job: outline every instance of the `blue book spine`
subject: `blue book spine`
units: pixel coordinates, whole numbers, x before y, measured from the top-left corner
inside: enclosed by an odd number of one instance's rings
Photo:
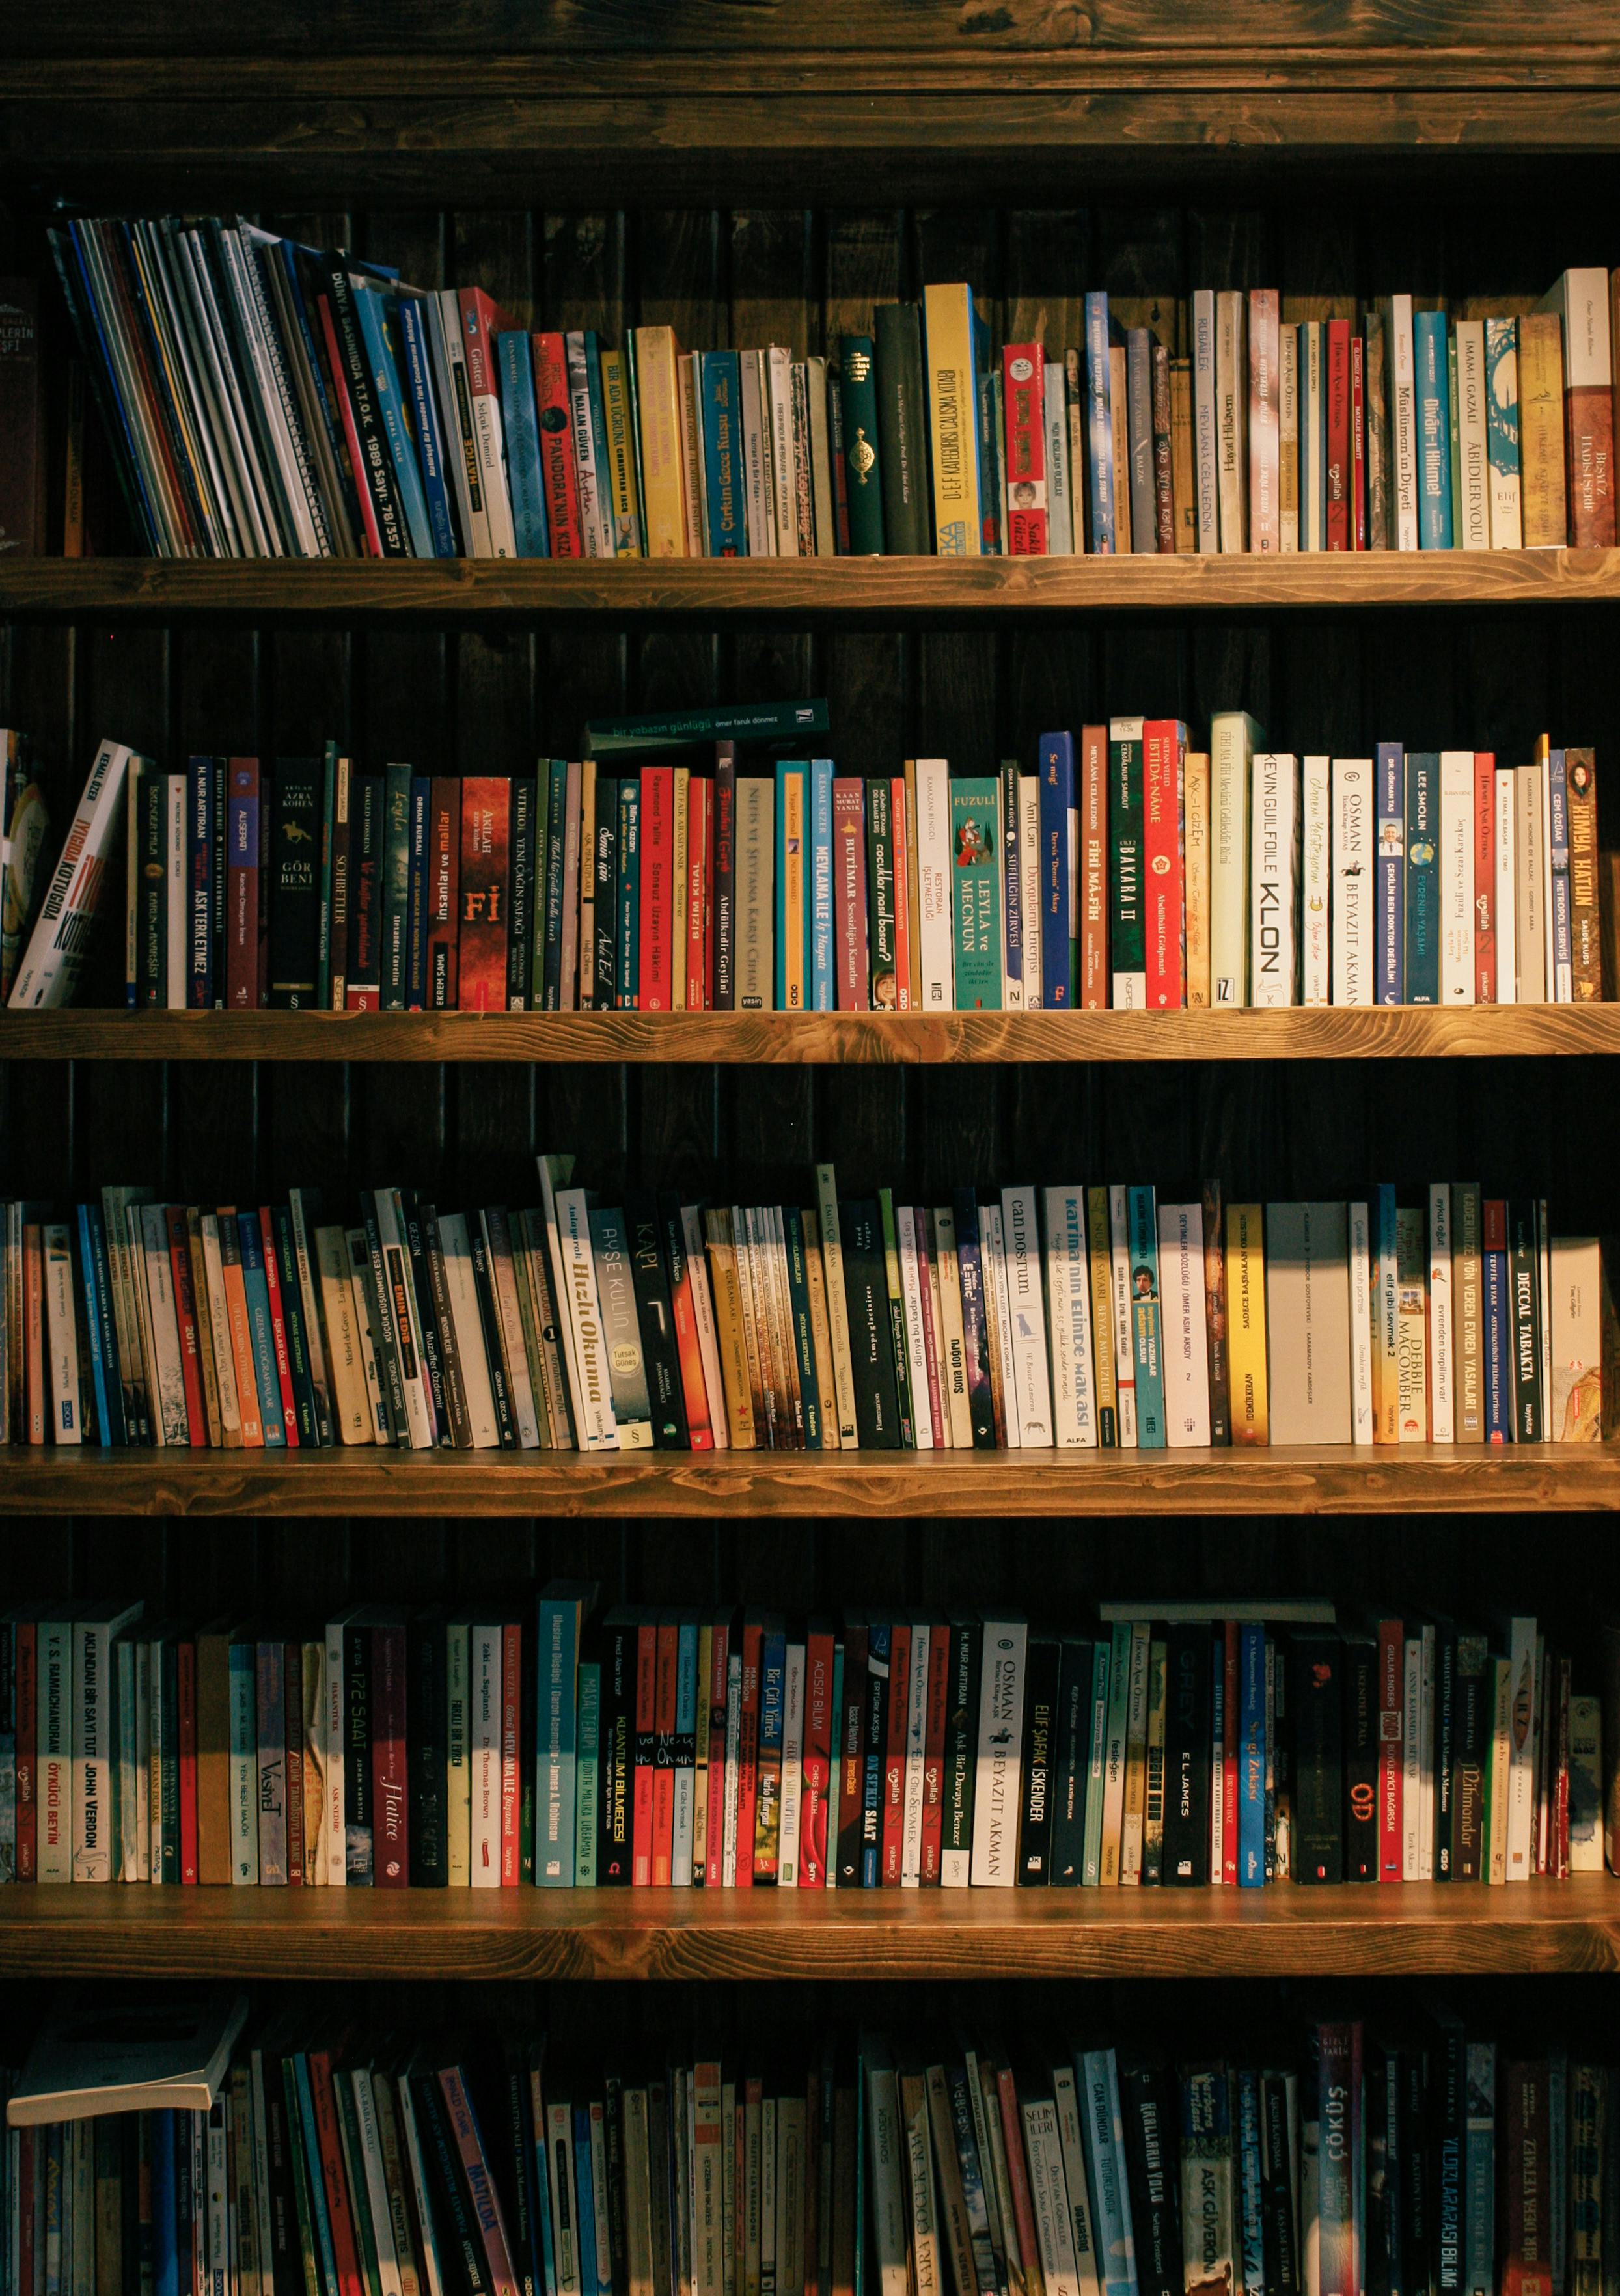
[[[690,1886],[700,1854],[695,1841],[698,1649],[699,1628],[695,1616],[680,1620],[678,1633],[676,1700],[676,1764],[672,1876],[677,1886]]]
[[[620,783],[619,840],[619,911],[617,927],[618,1010],[638,1009],[639,953],[639,782],[628,777]]]
[[[875,1750],[868,1742],[864,1751],[861,1855],[861,1886],[869,1890],[879,1886],[884,1751],[881,1746]],[[890,1677],[891,1628],[876,1622],[868,1629],[868,1676],[889,1681],[889,1697],[894,1696],[896,1687]]]
[[[421,479],[410,438],[400,383],[387,330],[387,305],[382,292],[356,284],[353,297],[372,378],[376,411],[382,423],[413,554],[422,559],[434,556],[434,549]]]
[[[295,2058],[299,2114],[302,2130],[313,2218],[325,2288],[333,2290],[339,2286],[324,2176],[317,2172],[321,2152],[307,2055],[300,2052]]]
[[[590,2146],[590,2107],[577,2103],[574,2108],[574,2211],[579,2236],[574,2248],[580,2260],[580,2296],[599,2296],[596,2272],[596,2202],[591,2174]]]
[[[214,965],[212,898],[215,830],[214,809],[214,762],[211,757],[193,757],[188,760],[186,799],[186,1000],[189,1010],[211,1010],[214,999],[213,976]]]
[[[580,1605],[573,1598],[541,1598],[539,1610],[540,1697],[538,1702],[536,1881],[542,1886],[559,1888],[572,1886],[575,1861],[574,1817]]]
[[[103,1264],[97,1259],[92,1223],[101,1217],[93,1207],[82,1204],[77,1208],[79,1255],[85,1299],[97,1431],[102,1445],[122,1440],[121,1432],[116,1438],[112,1431],[111,1394],[119,1393],[119,1421],[121,1428],[121,1394],[115,1372],[111,1378],[105,1352],[103,1321],[106,1303],[103,1289]]]
[[[125,447],[125,464],[140,523],[145,528],[149,551],[155,555],[165,554],[165,531],[154,508],[144,464],[136,448],[135,439],[116,366],[111,357],[99,302],[92,287],[90,275],[80,238],[81,225],[70,222],[66,234],[52,234],[53,250],[70,308],[84,314],[86,333],[93,330],[101,354],[101,369],[106,381],[108,398],[116,414]]]
[[[833,874],[833,760],[813,759],[810,767],[810,852],[807,970],[810,1010],[830,1013],[835,1005]]]
[[[746,554],[746,536],[741,497],[740,416],[740,359],[734,350],[702,354],[700,360],[703,437],[703,472],[710,557],[736,557]]]
[[[530,339],[526,332],[513,330],[501,332],[496,337],[498,365],[516,554],[519,557],[543,558],[549,554],[547,526],[539,454]]]
[[[1395,1006],[1402,1003],[1404,945],[1404,758],[1402,745],[1395,743],[1377,744],[1377,932],[1376,1002]]]
[[[1566,753],[1557,750],[1550,751],[1549,791],[1549,836],[1551,873],[1551,911],[1554,952],[1554,978],[1550,1002],[1573,1002],[1573,947],[1570,866],[1570,845]]]
[[[444,440],[432,381],[432,357],[424,304],[414,297],[401,295],[397,301],[404,362],[407,412],[418,455],[434,555],[450,559],[459,554],[451,495],[446,484]]]
[[[543,2110],[536,2115],[533,2139],[530,2149],[534,2191],[537,2202],[538,2248],[543,2268],[543,2296],[557,2296],[555,2260],[553,2241],[547,2117]],[[540,2288],[537,2286],[534,2296],[540,2296]]]
[[[1073,742],[1068,732],[1044,734],[1040,740],[1040,917],[1043,1004],[1047,1010],[1067,1009],[1072,1003],[1072,948],[1074,939],[1073,890],[1070,865],[1069,823],[1075,808]]]
[[[257,1809],[259,1776],[256,1659],[255,1644],[232,1640],[228,1651],[232,1875],[233,1882],[256,1885],[259,1879],[257,1834],[250,1844],[238,1837],[235,1826],[243,1777],[251,1780],[251,1806]]]
[[[1263,1623],[1245,1623],[1239,1628],[1240,1750],[1238,1828],[1238,1878],[1241,1888],[1261,1888],[1264,1882],[1265,1844],[1265,1635]]]
[[[1508,1257],[1505,1250],[1490,1250],[1484,1253],[1484,1324],[1485,1432],[1487,1442],[1506,1443],[1513,1440],[1513,1401],[1509,1315]]]
[[[1128,1191],[1128,1226],[1139,1448],[1165,1448],[1162,1349],[1162,1327],[1156,1236],[1156,1206],[1154,1188],[1131,1186]]]
[[[170,2109],[158,2109],[151,2117],[152,2223],[153,2244],[153,2284],[155,2296],[179,2296],[175,2167],[176,2124],[178,2115]]]
[[[417,775],[411,782],[408,833],[406,1005],[408,1010],[420,1011],[425,1008],[427,995],[427,910],[429,897],[428,857],[431,835],[431,780]]]
[[[1109,358],[1109,316],[1106,293],[1088,291],[1085,298],[1085,326],[1088,451],[1094,553],[1111,554],[1115,550],[1113,442]]]
[[[1443,312],[1424,311],[1413,315],[1414,357],[1419,422],[1419,541],[1421,549],[1450,549],[1453,545],[1451,455],[1451,406],[1447,316]]]
[[[788,920],[787,862],[789,855],[787,789],[794,781],[800,783],[799,817],[802,826],[798,856],[803,939],[801,951],[808,942],[809,885],[805,866],[802,830],[808,813],[807,767],[801,762],[778,760],[776,767],[774,900],[774,991],[776,1010],[803,1009],[805,965],[801,955],[798,1002],[790,1007],[788,997]]]
[[[236,1215],[252,1354],[265,1447],[284,1447],[286,1441],[259,1226],[256,1215],[246,1212]]]
[[[1439,824],[1439,760],[1436,753],[1410,753],[1405,762],[1404,1001],[1410,1005],[1438,1004],[1440,987],[1440,943],[1437,855]]]

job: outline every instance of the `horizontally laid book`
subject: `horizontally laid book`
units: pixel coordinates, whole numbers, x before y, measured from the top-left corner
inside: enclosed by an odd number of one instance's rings
[[[632,755],[641,750],[725,741],[768,742],[796,739],[829,729],[828,704],[824,698],[776,704],[766,703],[595,721],[587,724],[587,752],[597,760]]]
[[[7,2105],[7,2124],[13,2128],[144,2110],[209,2111],[227,2068],[231,2049],[245,2021],[249,2005],[245,1995],[217,1990],[152,1997],[125,1993],[118,1998],[69,1993],[40,2030]]]

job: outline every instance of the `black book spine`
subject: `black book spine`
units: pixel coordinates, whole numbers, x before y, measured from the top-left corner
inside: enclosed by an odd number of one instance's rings
[[[647,1382],[654,1447],[685,1449],[689,1443],[670,1288],[660,1248],[661,1221],[657,1200],[651,1191],[631,1190],[625,1193],[624,1211],[638,1324]]]
[[[1054,1887],[1079,1887],[1081,1878],[1090,1710],[1092,1644],[1087,1637],[1065,1636],[1061,1647],[1053,1775],[1053,1824],[1049,1880]]]
[[[1484,1762],[1492,1728],[1491,1699],[1492,1675],[1488,1655],[1476,1639],[1473,1647],[1482,1663],[1460,1668],[1457,1685],[1456,1763],[1452,1789],[1454,1879],[1475,1881],[1482,1877]]]
[[[1377,1882],[1379,1859],[1377,1802],[1379,1703],[1377,1644],[1370,1636],[1346,1638],[1343,1646],[1344,1784],[1345,1874],[1349,1881]]]
[[[380,775],[356,775],[350,798],[353,820],[350,851],[347,979],[350,988],[369,988],[375,996],[380,988],[381,916],[381,867],[383,841],[383,780]]]
[[[227,824],[228,811],[228,763],[223,757],[210,759],[212,799],[209,893],[210,941],[211,955],[211,1002],[214,1009],[225,1009],[226,977]]]
[[[370,371],[357,311],[354,290],[345,259],[339,253],[327,260],[323,284],[341,366],[336,381],[347,391],[359,443],[362,469],[355,477],[370,490],[383,557],[401,557],[414,554],[398,502],[384,430],[374,401]]]
[[[448,1728],[448,1700],[447,1628],[442,1613],[432,1611],[412,1621],[409,1630],[407,1679],[410,1882],[415,1888],[448,1886],[448,1820],[445,1785]]]
[[[445,1406],[448,1411],[450,1442],[456,1448],[472,1448],[472,1431],[464,1377],[448,1289],[448,1283],[435,1207],[423,1207],[420,1215],[423,1241],[443,1376]]]
[[[1180,2218],[1180,2180],[1175,2116],[1171,2110],[1166,2068],[1155,2057],[1122,2054],[1118,2063],[1125,2145],[1127,2182],[1135,2251],[1136,2284],[1139,2296],[1182,2296],[1183,2273]]]
[[[273,1209],[272,1221],[290,1365],[297,1416],[300,1447],[319,1448],[320,1439],[291,1210],[284,1205]]]
[[[1210,1783],[1212,1722],[1211,1638],[1205,1626],[1178,1622],[1169,1625],[1166,1641],[1166,1686],[1164,1881],[1171,1886],[1205,1886],[1209,1880]],[[1089,1740],[1091,1717],[1088,1699],[1087,1728]]]
[[[1402,2288],[1410,2287],[1425,2296],[1435,2286],[1435,2259],[1432,2251],[1432,2226],[1434,2219],[1433,2172],[1428,2144],[1430,2075],[1425,2053],[1416,2047],[1402,2050],[1399,2062],[1400,2094],[1398,2110],[1393,2120],[1394,2140],[1390,2169],[1392,2180],[1398,2179],[1399,2234],[1402,2244]]]
[[[880,1885],[882,1830],[888,1710],[892,1689],[891,1680],[892,1628],[887,1624],[874,1622],[868,1629],[865,1706],[861,1724],[862,1780],[859,1887],[875,1888]]]
[[[1050,1880],[1053,1816],[1054,1757],[1056,1752],[1061,1646],[1055,1636],[1032,1635],[1029,1638],[1022,1754],[1022,1797],[1018,1828],[1017,1882],[1028,1886],[1046,1886]]]
[[[342,1687],[346,1882],[349,1887],[371,1887],[373,1881],[373,1839],[371,1655],[370,1628],[357,1619],[347,1624],[343,1632],[344,1683]]]
[[[1543,1414],[1542,1403],[1537,1222],[1535,1200],[1521,1198],[1509,1201],[1508,1211],[1510,1320],[1514,1404],[1514,1440],[1536,1443],[1543,1439]]]
[[[489,2296],[489,2284],[485,2272],[481,2240],[470,2211],[457,2152],[435,2074],[424,2073],[412,2077],[413,2095],[422,2136],[423,2153],[441,2270],[458,2296]]]
[[[1337,1635],[1329,1632],[1296,1634],[1293,1643],[1295,1743],[1295,1879],[1302,1882],[1337,1883],[1344,1879],[1343,1808],[1343,1731],[1341,1651]]]
[[[629,2296],[624,2148],[622,2079],[616,2074],[609,2074],[604,2082],[604,2143],[609,2223],[611,2284],[607,2296]]]
[[[280,760],[275,769],[269,906],[269,1002],[274,1009],[309,1009],[316,1001],[319,927],[323,768],[314,760]]]
[[[510,823],[507,965],[507,1006],[512,1012],[527,1009],[530,1000],[537,873],[537,840],[536,784],[532,779],[519,777],[513,782]]]
[[[481,1220],[475,1218],[469,1220],[470,1254],[501,1448],[517,1448],[519,1440],[506,1373],[498,1309],[487,1247]]]
[[[734,1011],[736,996],[736,800],[735,743],[722,740],[715,744],[714,791],[713,922],[714,939],[714,1009]]]
[[[1266,2289],[1279,2296],[1300,2296],[1299,2252],[1294,2225],[1290,2133],[1287,2079],[1280,2072],[1266,2072],[1261,2076],[1261,2123],[1262,2198]]]
[[[1435,1709],[1435,1874],[1437,1880],[1450,1881],[1456,1876],[1455,1814],[1458,1637],[1454,1622],[1443,1620],[1439,1622],[1436,1641]]]
[[[637,1628],[632,1620],[611,1611],[603,1626],[596,1876],[598,1887],[629,1886],[632,1877],[632,1739],[636,1689]],[[707,1685],[700,1685],[700,1694],[707,1696]]]
[[[841,1766],[837,1852],[837,1882],[839,1889],[860,1887],[864,1792],[864,1732],[867,1694],[868,1628],[865,1622],[846,1619],[843,1644],[844,1660],[836,1752]]]
[[[272,2062],[267,2064],[264,2086],[267,2179],[269,2193],[269,2259],[275,2296],[302,2286],[297,2205],[293,2186],[293,2166],[289,2141],[288,2108],[284,2084],[272,2077]],[[144,2275],[136,2284],[144,2285]]]
[[[859,1200],[841,1206],[847,1307],[860,1448],[865,1449],[900,1447],[899,1406],[882,1225],[876,1202]]]
[[[448,1439],[452,1428],[446,1382],[444,1332],[440,1324],[427,1247],[427,1223],[413,1193],[404,1192],[401,1200],[402,1221],[435,1424],[436,1439],[442,1444]]]
[[[539,2260],[537,2240],[539,2221],[536,2182],[536,2145],[530,2102],[530,2085],[526,2069],[515,2062],[507,2066],[505,2078],[506,2144],[499,2189],[507,2198],[513,2264],[517,2274],[520,2296],[544,2296],[544,2270]]]
[[[792,1334],[797,1369],[804,1447],[819,1450],[824,1445],[823,1407],[816,1366],[807,1275],[802,1214],[797,1207],[785,1206],[782,1211],[793,1331]]]
[[[597,775],[595,851],[592,860],[595,874],[594,931],[594,1003],[596,1010],[614,1011],[618,999],[617,956],[617,925],[619,905],[619,779]]]
[[[920,312],[916,304],[894,302],[877,305],[875,316],[876,369],[879,456],[883,501],[884,546],[888,554],[925,557],[932,549],[928,501],[928,474]]]
[[[1460,2296],[1464,2278],[1463,2229],[1464,2152],[1466,2144],[1467,2076],[1465,2032],[1460,2019],[1447,2016],[1441,2024],[1432,2090],[1435,2127],[1434,2159],[1438,2267],[1435,2283],[1440,2296]],[[1560,2194],[1553,2205],[1567,2205]]]

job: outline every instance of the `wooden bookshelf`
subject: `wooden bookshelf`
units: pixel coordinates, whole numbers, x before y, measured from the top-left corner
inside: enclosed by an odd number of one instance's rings
[[[141,1013],[78,1009],[45,1014],[0,1013],[0,1061],[446,1063],[506,1062],[769,1067],[1189,1062],[1607,1057],[1620,1054],[1620,1004],[1571,1006],[1430,1007],[1153,1013]]]
[[[1535,549],[1511,552],[1017,559],[863,558],[778,561],[332,561],[0,560],[0,614],[83,620],[483,623],[557,618],[703,623],[987,622],[1038,616],[1466,608],[1528,608],[1620,601],[1620,550]]]
[[[1620,1508],[1620,1443],[1585,1446],[1338,1447],[1131,1452],[604,1454],[406,1452],[365,1447],[307,1454],[21,1448],[0,1454],[0,1516],[102,1516],[648,1519],[859,1521],[893,1517],[976,1521],[1103,1518],[1584,1513]]]
[[[161,1890],[126,1885],[0,1892],[0,1979],[291,1978],[349,1982],[388,1979],[752,1980],[1075,1979],[1534,1975],[1620,1972],[1620,1881],[1588,1875],[1507,1889],[1475,1884],[1208,1890],[820,1891]]]

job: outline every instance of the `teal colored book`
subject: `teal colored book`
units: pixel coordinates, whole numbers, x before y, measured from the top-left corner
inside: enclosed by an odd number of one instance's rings
[[[1000,1010],[1003,1002],[1004,957],[1002,940],[1000,791],[996,775],[953,778],[950,783],[954,1004],[957,1010]]]
[[[1440,782],[1438,754],[1411,752],[1405,759],[1404,996],[1409,1004],[1437,1004],[1440,996],[1440,911],[1437,864]]]
[[[1452,513],[1450,365],[1447,319],[1443,312],[1427,311],[1414,314],[1413,327],[1419,463],[1419,537],[1421,549],[1450,549],[1453,543]]]
[[[573,1885],[579,1888],[594,1888],[596,1881],[597,1821],[597,1783],[600,1755],[601,1662],[590,1660],[580,1664],[578,1676],[577,1764],[575,1784]]]
[[[535,1881],[542,1887],[566,1888],[574,1882],[580,1652],[582,1628],[595,1604],[596,1587],[588,1581],[553,1580],[543,1590],[539,1602],[538,1636]]]
[[[248,1212],[236,1215],[256,1388],[265,1448],[285,1447],[286,1440],[259,1224],[255,1215]]]
[[[1155,1195],[1154,1188],[1131,1186],[1128,1191],[1128,1240],[1139,1449],[1166,1447],[1163,1365],[1163,1332],[1157,1250]]]
[[[372,381],[374,406],[382,425],[413,554],[420,559],[435,555],[431,525],[391,337],[391,316],[388,299],[382,291],[355,282],[354,302]]]
[[[875,345],[872,337],[850,335],[841,339],[838,361],[851,555],[882,554],[884,549],[884,527]]]

